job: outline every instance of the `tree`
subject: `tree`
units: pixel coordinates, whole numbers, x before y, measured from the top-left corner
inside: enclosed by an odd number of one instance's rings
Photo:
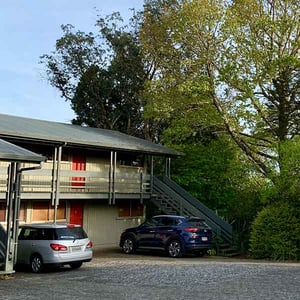
[[[56,50],[41,57],[41,63],[46,66],[46,72],[48,81],[61,92],[61,96],[67,101],[71,101],[71,106],[77,116],[73,123],[116,130],[140,137],[145,136],[145,128],[142,116],[144,103],[141,94],[144,84],[149,72],[141,54],[137,31],[139,27],[139,19],[138,14],[134,15],[128,26],[122,26],[123,21],[118,13],[99,19],[95,27],[100,31],[98,35],[91,33],[85,33],[80,31],[74,32],[74,27],[70,25],[62,25],[63,36],[56,41]]]
[[[193,139],[189,137],[186,141],[176,145],[171,145],[185,155],[172,162],[172,179],[174,180],[196,198],[225,219],[228,223],[232,224],[234,232],[234,243],[241,253],[247,253],[249,246],[249,241],[251,225],[257,214],[263,206],[261,199],[261,193],[266,184],[266,180],[253,175],[253,167],[247,160],[243,161],[241,157],[241,151],[228,137],[220,136],[207,135]]]
[[[166,1],[146,1],[141,37],[144,51],[156,64],[156,80],[149,84],[149,89],[154,96],[148,107],[148,113],[163,118],[172,117],[181,111],[192,110],[202,111],[204,116],[208,108],[215,111],[222,120],[223,127],[243,152],[254,164],[259,172],[270,177],[281,165],[280,143],[299,134],[299,87],[300,83],[299,76],[299,43],[300,27],[298,2],[294,0],[277,1],[255,0],[243,0],[232,2],[221,0],[183,1],[168,0]],[[217,119],[205,118],[200,121],[208,124]],[[156,14],[152,14],[154,6]]]

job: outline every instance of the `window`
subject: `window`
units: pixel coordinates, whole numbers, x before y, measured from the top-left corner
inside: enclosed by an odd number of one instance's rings
[[[38,237],[38,229],[34,228],[23,228],[19,236],[19,239],[22,240],[36,240]]]
[[[182,221],[180,219],[167,217],[154,217],[156,218],[152,218],[154,219],[158,222],[158,226],[176,226],[182,223]]]
[[[144,222],[144,226],[152,226],[150,227],[154,226],[158,226],[158,222],[157,218],[151,218],[153,219],[149,219]]]
[[[117,156],[121,166],[142,167],[144,166],[144,156],[130,153],[118,153],[118,155]]]
[[[175,224],[175,220],[170,218],[161,218],[160,223],[160,225],[165,226],[174,226]]]
[[[54,208],[51,204],[50,202],[33,202],[32,209],[32,221],[47,221],[54,220]],[[59,220],[65,220],[66,218],[66,203],[63,201],[61,201],[57,209],[57,214],[56,218]]]
[[[19,240],[53,240],[54,236],[54,234],[53,229],[47,228],[39,228],[41,229],[35,228],[23,228],[19,236]]]
[[[0,222],[4,222],[6,218],[6,203],[2,202],[0,204]]]
[[[0,202],[0,222],[5,222],[6,220],[6,203],[4,202]],[[19,217],[19,221],[21,221],[25,222],[26,215],[25,202],[21,202],[20,209]]]
[[[67,228],[57,228],[55,232],[55,239],[58,240],[69,240],[82,239],[87,238],[87,234],[85,232],[82,227],[69,227]]]
[[[124,202],[120,202],[118,206],[119,208],[119,217],[132,217],[143,216],[143,205],[138,202],[140,201],[136,200],[137,201],[129,200],[130,201],[124,200]]]
[[[192,225],[190,226],[198,227],[207,228],[208,226],[204,219],[191,218],[188,222],[190,224]]]

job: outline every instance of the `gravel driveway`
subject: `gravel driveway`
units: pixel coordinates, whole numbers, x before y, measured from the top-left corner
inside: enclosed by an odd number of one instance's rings
[[[0,281],[0,300],[51,299],[137,299],[141,300],[152,299],[249,299],[300,299],[300,263],[276,263],[248,260],[230,259],[214,257],[200,258],[192,256],[179,259],[173,259],[159,255],[140,254],[136,255],[127,255],[114,251],[98,252],[92,262],[84,264],[82,268],[75,270],[65,268],[58,271],[52,271],[40,274],[34,274],[23,272],[17,272],[13,279]]]

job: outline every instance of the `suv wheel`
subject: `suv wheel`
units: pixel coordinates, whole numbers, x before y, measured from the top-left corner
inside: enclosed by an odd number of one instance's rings
[[[30,264],[30,268],[33,273],[39,273],[43,270],[44,266],[43,261],[40,255],[36,254],[34,254],[31,259]]]
[[[123,244],[122,248],[123,252],[127,254],[131,254],[135,253],[136,248],[135,241],[132,237],[126,237],[123,242]]]
[[[183,255],[183,250],[181,242],[178,240],[173,240],[169,242],[167,248],[167,252],[169,256],[175,258],[182,257]]]

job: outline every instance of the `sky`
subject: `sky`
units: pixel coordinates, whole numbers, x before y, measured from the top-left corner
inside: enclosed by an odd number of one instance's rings
[[[70,103],[61,98],[59,92],[45,80],[45,67],[39,63],[40,55],[47,54],[54,50],[56,40],[62,36],[61,24],[71,24],[78,30],[88,32],[93,31],[98,15],[104,16],[119,11],[126,21],[132,14],[130,8],[141,9],[143,5],[143,0],[115,0],[111,1],[89,0],[0,0],[0,113],[12,115],[66,123],[70,123],[75,116],[70,107]]]

